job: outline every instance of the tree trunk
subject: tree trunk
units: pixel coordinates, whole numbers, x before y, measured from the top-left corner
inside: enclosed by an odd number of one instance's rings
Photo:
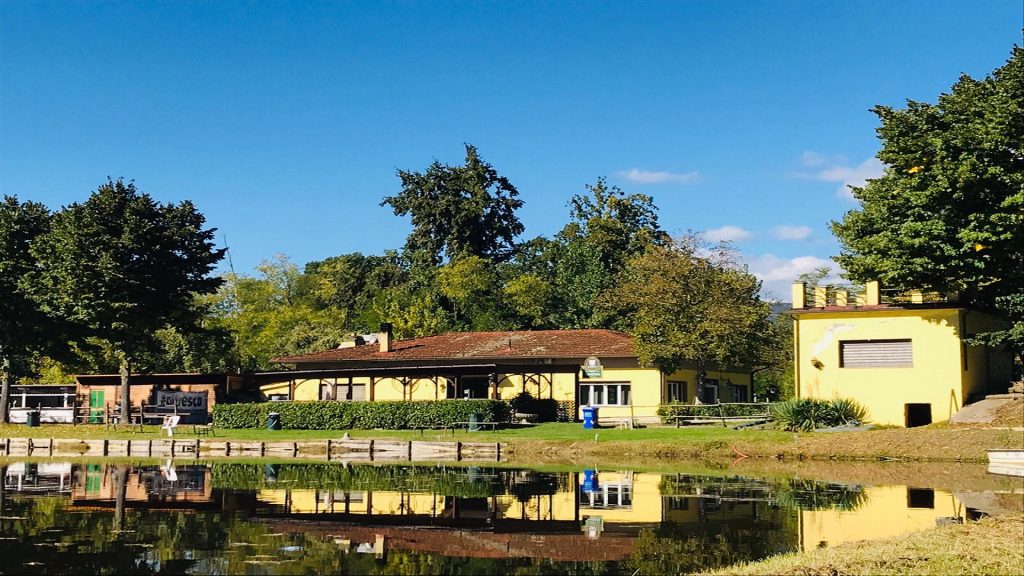
[[[706,374],[702,366],[698,368],[695,387],[695,397],[701,404],[706,403],[705,395],[704,382]]]
[[[121,420],[123,424],[130,423],[131,406],[130,397],[130,361],[126,356],[122,360],[120,368],[121,388]]]
[[[9,423],[9,401],[11,380],[10,365],[9,357],[5,356],[0,361],[0,422],[5,423]]]
[[[124,529],[125,508],[128,470],[126,465],[116,465],[112,467],[111,473],[114,477],[116,491],[115,496],[115,508],[114,529],[117,533]]]

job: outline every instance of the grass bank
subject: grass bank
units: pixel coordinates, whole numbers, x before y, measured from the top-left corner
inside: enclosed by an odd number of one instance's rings
[[[947,575],[962,574],[1015,575],[1024,573],[1024,548],[1021,544],[1024,536],[1024,515],[1016,514],[957,525],[952,525],[875,541],[856,542],[802,553],[791,553],[748,564],[736,565],[707,573],[717,575],[828,576],[839,574],[848,575]]]
[[[550,423],[528,427],[469,433],[436,431],[348,430],[352,438],[388,438],[406,440],[501,442],[508,444],[507,455],[512,462],[540,464],[639,464],[660,461],[733,459],[744,456],[756,459],[881,460],[985,462],[987,448],[1024,448],[1024,431],[938,425],[909,429],[892,429],[830,433],[793,433],[769,430],[736,430],[718,427],[685,428],[653,427],[634,430],[607,429],[587,430],[579,424]],[[105,438],[142,439],[162,437],[158,426],[147,426],[144,432],[112,431],[101,425],[45,425],[34,429],[20,425],[0,425],[0,437],[78,438],[85,439]],[[340,438],[345,431],[303,430],[219,429],[213,439],[247,441],[296,441]],[[181,438],[194,438],[190,426],[182,426],[175,435]]]

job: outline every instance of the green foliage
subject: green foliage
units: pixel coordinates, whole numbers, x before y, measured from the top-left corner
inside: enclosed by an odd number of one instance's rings
[[[1012,328],[985,335],[984,341],[1009,344],[1019,355],[1024,348],[1024,206],[1024,166],[1019,147],[1024,138],[1024,48],[1014,47],[1008,63],[980,81],[965,75],[933,104],[909,101],[905,110],[878,105],[874,110],[882,122],[878,132],[882,145],[877,157],[886,164],[885,174],[851,191],[861,204],[831,226],[843,248],[836,260],[854,281],[880,280],[883,286],[898,289],[917,289],[959,293],[967,302],[1001,311],[1013,324]]]
[[[4,196],[0,205],[0,377],[2,389],[0,393],[0,422],[7,422],[8,394],[13,375],[23,375],[29,360],[33,355],[45,351],[47,344],[56,339],[55,326],[49,321],[29,295],[30,275],[37,267],[37,260],[30,250],[30,245],[48,229],[51,217],[47,208],[41,204],[30,202],[21,203],[14,197]]]
[[[270,402],[260,403],[218,404],[213,407],[214,420],[220,428],[264,428],[269,412],[280,413],[283,428],[301,430],[388,429],[406,429],[418,427],[442,427],[457,422],[469,421],[471,415],[476,415],[479,421],[509,422],[509,411],[507,403],[497,400],[442,400],[438,401],[396,401],[350,402],[323,401],[307,402]]]
[[[54,216],[50,227],[33,242],[30,251],[39,264],[25,285],[40,309],[52,318],[57,318],[81,329],[84,334],[106,342],[118,356],[122,377],[122,395],[129,397],[128,377],[133,363],[160,347],[155,336],[158,330],[170,327],[186,332],[195,329],[203,311],[195,306],[195,296],[214,293],[223,281],[209,274],[224,254],[224,250],[214,248],[214,229],[205,229],[205,219],[191,202],[160,204],[148,195],[137,191],[133,183],[120,180],[103,183],[84,203],[72,203]],[[122,404],[123,416],[127,419],[128,403]]]
[[[773,418],[778,426],[783,429],[793,431],[812,431],[818,428],[846,425],[856,425],[866,421],[868,414],[866,408],[854,400],[841,398],[829,401],[816,399],[795,399],[773,404],[771,409]]]
[[[658,405],[657,413],[664,423],[675,423],[674,416],[693,416],[712,417],[756,416],[763,415],[765,411],[765,405],[743,405],[733,404],[703,405],[687,404],[679,402]]]
[[[559,419],[560,406],[557,400],[551,399],[539,399],[534,397],[528,392],[522,392],[508,402],[512,413],[536,414],[539,422],[545,422],[566,421]]]
[[[502,493],[504,489],[493,475],[469,475],[465,468],[428,468],[409,466],[378,466],[372,465],[340,466],[336,464],[276,464],[268,466],[215,463],[211,465],[212,484],[216,488],[235,490],[257,490],[285,484],[290,489],[314,488],[319,490],[354,491],[394,491],[435,494],[471,498],[483,498]]]
[[[402,191],[395,195],[384,198],[382,205],[390,205],[397,216],[410,216],[413,228],[407,239],[405,249],[411,261],[417,266],[435,266],[445,258],[451,260],[467,256],[478,256],[493,261],[503,261],[511,256],[514,246],[514,238],[523,232],[523,227],[515,213],[522,205],[515,187],[489,164],[482,160],[474,146],[466,144],[465,164],[461,166],[448,166],[436,161],[424,172],[397,171],[402,183]]]
[[[644,253],[630,260],[619,284],[602,296],[601,303],[609,315],[620,319],[621,327],[634,336],[640,365],[658,367],[663,373],[673,373],[687,362],[696,362],[702,372],[712,366],[737,368],[754,366],[764,357],[772,342],[769,304],[759,298],[760,282],[737,263],[737,254],[727,246],[706,247],[696,236],[687,236],[668,246],[652,246]]]

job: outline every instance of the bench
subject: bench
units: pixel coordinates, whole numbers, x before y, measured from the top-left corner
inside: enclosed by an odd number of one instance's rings
[[[464,428],[468,433],[473,425],[481,428],[490,427],[492,432],[495,432],[498,425],[502,424],[501,422],[487,421],[463,421],[461,422],[456,422],[449,424],[446,428],[451,430],[454,435],[456,429],[460,429]]]

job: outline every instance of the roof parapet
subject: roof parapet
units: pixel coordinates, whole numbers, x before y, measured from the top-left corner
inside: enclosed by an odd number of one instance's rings
[[[792,309],[856,308],[868,306],[895,306],[919,304],[954,303],[960,301],[957,293],[942,294],[934,291],[890,289],[882,289],[879,281],[868,281],[863,286],[855,285],[809,285],[803,282],[796,282],[791,285]]]

